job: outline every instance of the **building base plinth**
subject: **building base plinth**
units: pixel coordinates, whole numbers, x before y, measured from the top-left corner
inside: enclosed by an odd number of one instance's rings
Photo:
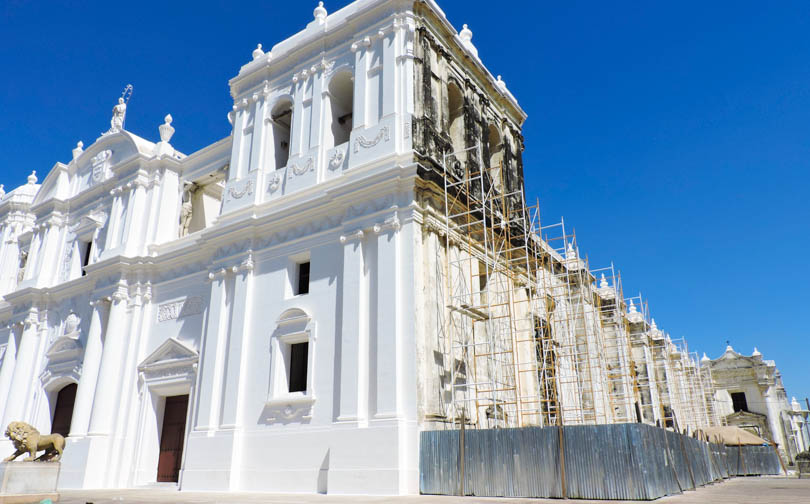
[[[61,465],[57,462],[10,462],[0,464],[0,504],[21,503],[39,501],[46,499],[58,500],[58,495],[56,491]]]

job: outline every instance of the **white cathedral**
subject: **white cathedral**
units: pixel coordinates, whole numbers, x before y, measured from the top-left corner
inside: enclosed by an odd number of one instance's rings
[[[190,491],[249,491],[354,494],[413,494],[419,491],[419,432],[465,422],[474,427],[643,422],[684,430],[715,424],[709,370],[680,350],[631,301],[625,303],[616,277],[597,281],[568,239],[560,252],[535,237],[508,237],[521,227],[510,216],[523,206],[522,125],[527,116],[502,81],[483,66],[466,25],[457,33],[434,0],[358,0],[329,15],[321,2],[305,29],[264,52],[260,45],[230,83],[232,134],[193,154],[182,154],[170,143],[174,130],[167,115],[156,144],[126,130],[127,95],[114,107],[110,128],[89,146],[78,144],[69,163],[57,163],[40,183],[35,173],[24,186],[0,194],[0,418],[68,436],[58,486],[64,489],[131,488],[163,484]],[[449,188],[481,164],[496,168],[476,177],[481,186],[457,190],[470,202],[490,194],[499,206],[463,213],[498,234],[502,244],[520,244],[539,264],[514,273],[447,216]],[[13,452],[10,441],[2,440],[0,452]]]
[[[89,146],[77,145],[69,163],[57,163],[41,182],[33,173],[27,184],[3,194],[0,204],[0,325],[0,414],[4,426],[15,419],[68,435],[59,488],[125,488],[174,481],[184,490],[219,490],[395,494],[418,492],[418,344],[419,209],[414,203],[419,168],[414,151],[415,31],[428,30],[460,58],[470,58],[469,51],[434,1],[359,0],[329,16],[322,3],[305,29],[265,52],[259,47],[229,84],[235,105],[228,115],[233,133],[197,152],[185,155],[170,144],[174,130],[168,115],[155,144],[124,129],[126,103],[119,99],[110,129]],[[477,85],[512,117],[524,117],[514,101],[476,59],[471,59]],[[6,439],[0,449],[14,451]]]

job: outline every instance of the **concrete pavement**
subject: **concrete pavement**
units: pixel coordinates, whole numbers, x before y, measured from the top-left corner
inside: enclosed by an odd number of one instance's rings
[[[350,503],[367,504],[395,503],[408,504],[465,504],[480,503],[515,504],[519,503],[544,504],[560,504],[560,499],[523,499],[501,498],[415,496],[391,497],[300,495],[251,494],[243,493],[189,493],[163,489],[138,489],[113,491],[66,491],[61,494],[60,504],[154,504],[171,503],[181,504],[256,503],[281,504],[346,504]],[[803,479],[776,477],[752,477],[734,479],[675,496],[660,499],[655,503],[668,504],[810,504],[810,479]],[[569,502],[585,504],[635,502],[639,501],[594,501],[572,500]]]

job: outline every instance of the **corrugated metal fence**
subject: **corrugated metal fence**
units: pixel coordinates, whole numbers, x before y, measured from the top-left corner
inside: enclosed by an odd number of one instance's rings
[[[463,460],[460,451],[460,430],[428,431],[421,434],[420,461],[420,489],[422,494],[443,495],[458,495],[462,490],[459,474],[463,472],[463,493],[476,496],[529,497],[628,500],[650,500],[702,486],[731,476],[744,475],[778,474],[781,467],[773,448],[768,446],[730,447],[708,443],[669,431],[642,424],[609,425],[479,430],[464,431]]]

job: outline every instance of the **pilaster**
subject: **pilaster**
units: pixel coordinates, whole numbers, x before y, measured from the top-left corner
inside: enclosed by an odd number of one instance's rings
[[[104,341],[89,430],[89,435],[110,435],[116,419],[118,410],[117,405],[121,388],[123,359],[126,345],[128,321],[127,304],[128,296],[122,289],[111,295],[111,306]]]
[[[342,323],[339,336],[340,356],[340,403],[337,421],[356,421],[360,419],[360,405],[361,374],[360,366],[367,367],[368,361],[360,363],[361,348],[364,341],[367,348],[367,339],[362,333],[367,330],[367,323],[361,322],[361,307],[368,297],[367,285],[364,271],[363,242],[365,235],[363,231],[358,231],[353,234],[342,236],[340,241],[343,245],[343,277],[342,290],[339,294],[342,299]]]
[[[96,389],[103,350],[103,332],[109,308],[108,301],[103,299],[91,302],[92,310],[91,321],[85,346],[81,376],[78,384],[71,424],[70,437],[78,437],[87,435],[92,411],[94,396]]]
[[[26,416],[29,404],[33,399],[34,394],[32,389],[32,385],[36,369],[37,353],[40,343],[40,329],[39,314],[35,311],[31,311],[25,321],[19,349],[17,353],[17,357],[2,426],[14,421],[30,421]]]
[[[11,325],[7,328],[8,334],[8,338],[6,346],[2,356],[2,363],[0,366],[0,418],[4,418],[4,411],[9,403],[8,400],[17,358],[17,347],[18,335],[20,328],[16,325]]]

